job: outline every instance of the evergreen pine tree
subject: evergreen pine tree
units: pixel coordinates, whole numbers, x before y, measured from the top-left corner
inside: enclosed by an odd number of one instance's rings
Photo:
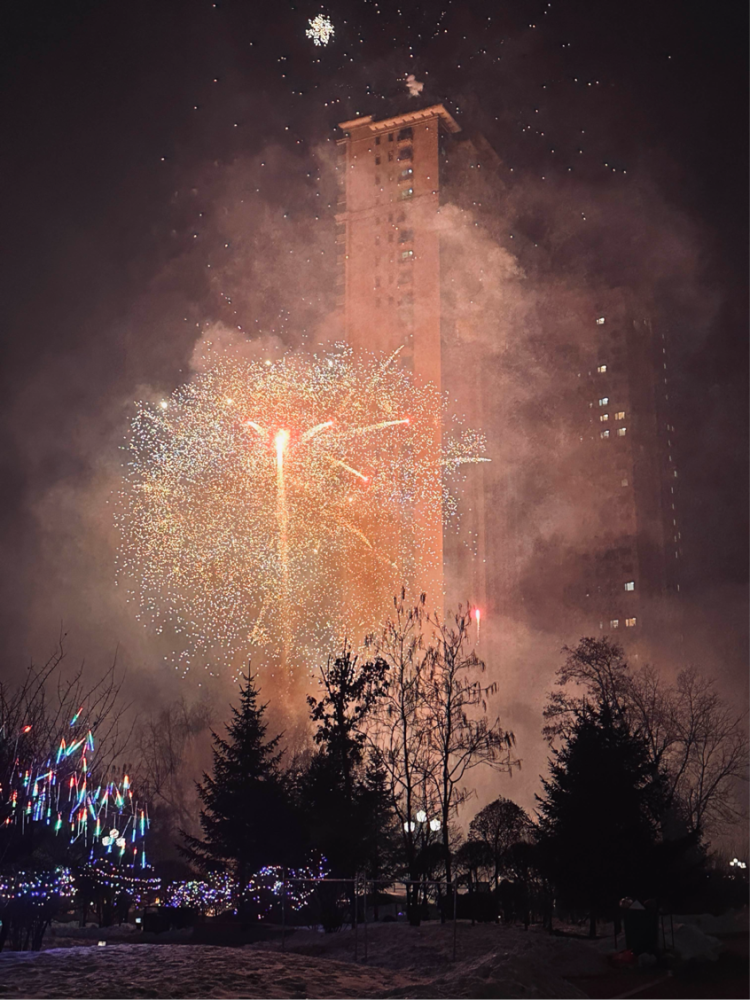
[[[227,740],[213,733],[213,775],[204,774],[202,782],[196,786],[204,807],[200,817],[203,839],[183,834],[184,844],[180,852],[203,872],[224,871],[234,876],[241,900],[251,875],[265,865],[285,863],[295,826],[279,767],[282,752],[278,750],[280,735],[266,740],[265,705],[259,705],[255,677],[248,675],[241,686],[239,708],[232,707],[232,720],[227,726]]]
[[[648,810],[649,798],[659,786],[644,740],[630,732],[625,722],[614,718],[609,706],[603,703],[596,709],[584,708],[578,714],[570,731],[550,762],[550,777],[543,781],[545,795],[540,799],[541,850],[547,872],[565,906],[589,912],[592,937],[595,932],[596,917],[612,914],[616,909],[618,899],[626,895],[649,894],[656,832]]]

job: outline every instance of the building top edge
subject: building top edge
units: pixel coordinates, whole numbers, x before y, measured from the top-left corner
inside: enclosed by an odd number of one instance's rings
[[[385,119],[375,121],[372,115],[357,118],[338,124],[339,128],[346,131],[356,127],[367,127],[368,131],[376,133],[418,122],[427,118],[438,117],[441,121],[442,126],[448,131],[454,133],[461,131],[460,126],[441,103],[415,111],[398,115]]]

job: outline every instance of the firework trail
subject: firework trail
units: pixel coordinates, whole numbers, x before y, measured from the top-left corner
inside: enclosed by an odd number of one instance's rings
[[[223,356],[159,404],[139,403],[126,450],[125,475],[115,517],[121,535],[117,577],[145,624],[174,637],[174,666],[185,671],[196,662],[213,672],[223,663],[239,668],[256,647],[276,664],[308,663],[344,636],[361,636],[379,622],[401,585],[413,589],[441,557],[418,542],[416,521],[436,523],[440,532],[444,515],[456,516],[458,502],[445,485],[464,463],[483,460],[484,440],[474,432],[444,433],[443,451],[436,454],[436,422],[451,428],[440,393],[433,387],[418,386],[394,358],[358,357],[346,347],[329,354],[288,356],[271,363]]]

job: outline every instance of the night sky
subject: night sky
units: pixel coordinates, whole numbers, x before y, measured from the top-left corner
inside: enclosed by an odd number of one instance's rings
[[[113,542],[107,497],[116,485],[117,453],[136,399],[170,392],[185,376],[200,332],[212,323],[293,346],[326,321],[331,305],[335,190],[328,172],[337,121],[442,101],[465,127],[483,132],[499,155],[514,228],[552,269],[574,266],[606,274],[620,268],[622,282],[638,288],[649,250],[633,236],[641,227],[657,242],[662,217],[684,252],[652,287],[676,346],[674,384],[687,590],[705,615],[707,634],[735,658],[729,677],[742,678],[746,638],[747,528],[747,30],[745,5],[635,2],[359,3],[304,4],[190,0],[142,3],[6,0],[0,13],[4,265],[1,274],[4,342],[1,487],[3,672],[46,656],[63,621],[76,653],[101,663],[120,642],[124,660],[152,674],[162,655],[113,596]],[[309,18],[323,10],[336,32],[328,47],[316,47],[305,34]],[[426,85],[418,102],[409,98],[402,81],[409,72]],[[567,261],[556,262],[550,245],[564,227]]]

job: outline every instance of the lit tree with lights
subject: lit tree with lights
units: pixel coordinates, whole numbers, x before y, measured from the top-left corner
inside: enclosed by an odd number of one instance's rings
[[[62,905],[70,905],[75,885],[85,904],[84,871],[89,871],[92,886],[100,877],[102,864],[110,872],[146,867],[143,839],[149,825],[145,805],[137,802],[128,775],[116,779],[118,761],[127,745],[127,733],[121,732],[122,709],[115,662],[96,680],[86,685],[82,668],[70,673],[66,671],[63,635],[55,652],[42,667],[31,666],[18,686],[0,685],[0,949],[9,938],[16,948],[39,948],[48,922]]]

